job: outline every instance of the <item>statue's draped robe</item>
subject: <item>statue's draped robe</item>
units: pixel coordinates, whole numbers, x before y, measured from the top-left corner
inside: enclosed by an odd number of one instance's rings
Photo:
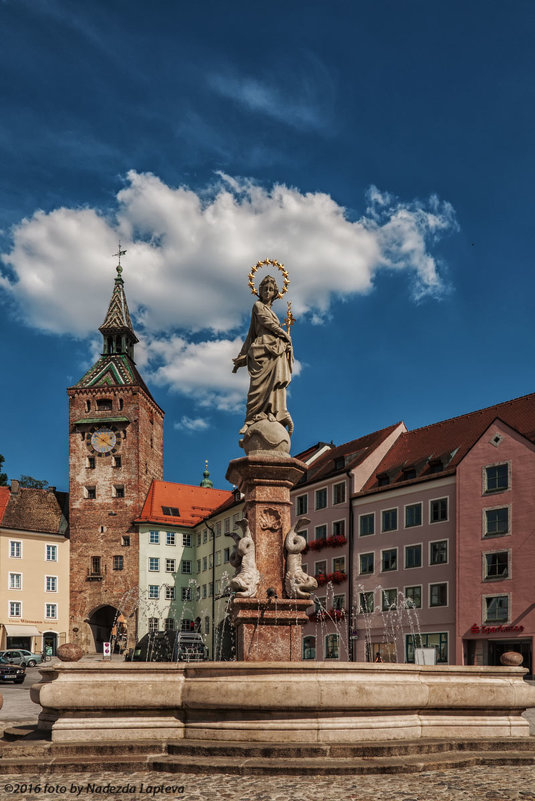
[[[278,318],[271,308],[261,301],[257,301],[253,306],[249,331],[238,358],[246,356],[248,369],[250,376],[250,385],[247,402],[246,419],[245,424],[250,426],[256,415],[270,413],[281,418],[287,414],[286,403],[286,389],[291,379],[291,352],[288,359],[286,333],[281,326]]]

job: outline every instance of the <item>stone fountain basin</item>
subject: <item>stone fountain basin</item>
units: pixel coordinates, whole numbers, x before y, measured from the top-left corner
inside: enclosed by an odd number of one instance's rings
[[[169,664],[159,663],[77,662],[40,668],[42,680],[31,688],[31,699],[42,707],[38,727],[50,730],[53,742],[112,740],[180,739],[304,743],[344,743],[423,738],[529,737],[529,722],[521,716],[527,707],[535,707],[535,688],[522,681],[526,670],[519,667],[420,666],[405,664],[331,663],[307,662]]]

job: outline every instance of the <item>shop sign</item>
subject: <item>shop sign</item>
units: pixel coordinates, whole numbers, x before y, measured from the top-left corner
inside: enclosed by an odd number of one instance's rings
[[[489,625],[480,626],[477,624],[473,624],[471,628],[471,633],[477,634],[482,633],[518,632],[524,632],[524,625],[501,625],[487,626]]]

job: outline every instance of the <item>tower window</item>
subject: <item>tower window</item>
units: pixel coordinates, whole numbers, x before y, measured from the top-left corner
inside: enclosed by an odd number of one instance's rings
[[[115,468],[121,468],[122,466],[122,460],[121,456],[116,456],[112,457],[112,466]]]
[[[101,556],[92,556],[91,559],[91,575],[97,576],[101,576]]]
[[[112,400],[110,399],[97,399],[97,410],[99,411],[112,410]]]
[[[85,497],[88,499],[96,499],[96,487],[94,486],[88,486],[86,487],[85,488]]]
[[[85,411],[88,412],[89,412],[91,408],[91,404],[90,400],[86,400],[85,403]]]
[[[96,465],[96,461],[94,456],[89,456],[88,458],[87,456],[87,461],[86,465],[87,469],[94,469]]]
[[[129,535],[125,535],[121,537],[121,542],[122,546],[126,546],[126,547],[130,546],[130,537]]]
[[[120,398],[119,401],[119,410],[123,410],[124,402],[122,398]]]
[[[117,498],[124,498],[125,494],[124,485],[114,485],[113,492],[113,496]]]
[[[118,571],[123,570],[124,566],[124,560],[122,555],[115,555],[113,558],[113,569]]]

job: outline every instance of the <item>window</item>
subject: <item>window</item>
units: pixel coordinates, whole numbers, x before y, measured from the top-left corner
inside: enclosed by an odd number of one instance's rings
[[[216,523],[215,528],[215,536],[217,537],[221,536],[221,532],[222,526],[221,521],[220,521]],[[210,538],[211,539],[213,538],[213,534],[211,531]]]
[[[206,544],[208,540],[208,533],[207,529],[204,529],[203,532],[203,544]]]
[[[159,599],[159,585],[149,585],[148,588],[148,595],[149,599]]]
[[[229,548],[225,548],[223,552],[223,561],[224,563],[228,563],[230,559],[230,550]]]
[[[182,545],[185,547],[190,547],[192,543],[191,542],[191,534],[187,533],[182,533]],[[167,537],[168,538],[167,545],[175,545],[175,537],[174,533],[168,532]],[[169,539],[172,538],[172,541]]]
[[[86,486],[85,489],[85,497],[88,499],[96,499],[96,487],[94,486]]]
[[[508,551],[499,551],[501,552],[496,552],[484,554],[484,578],[488,580],[509,578]]]
[[[45,576],[45,592],[57,592],[58,587],[57,576]]]
[[[175,629],[175,622],[174,618],[165,618],[164,621],[164,630],[167,631],[174,631]]]
[[[296,498],[296,512],[298,516],[307,514],[308,510],[308,495],[301,495]]]
[[[502,623],[508,621],[509,605],[509,597],[506,595],[501,595],[497,596],[488,596],[484,597],[484,619],[486,623]]]
[[[345,609],[345,595],[335,595],[333,598],[333,608],[336,610],[341,610]]]
[[[314,532],[316,541],[317,540],[325,540],[327,537],[327,526],[325,525],[320,525],[315,528],[315,532]]]
[[[312,660],[316,658],[316,636],[308,636],[303,638],[303,660]]]
[[[22,589],[22,573],[9,573],[9,586],[8,584],[10,590],[18,590]]]
[[[45,547],[45,561],[57,561],[57,545],[48,545],[48,543]]]
[[[117,469],[122,467],[122,460],[121,456],[113,456],[112,459],[112,467],[116,468]]]
[[[121,537],[121,544],[126,547],[130,546],[130,537],[129,535],[125,535]]]
[[[422,548],[421,543],[417,545],[411,545],[405,547],[405,568],[416,568],[422,566]]]
[[[374,610],[374,591],[370,592],[361,592],[359,595],[359,611],[362,613],[372,613]]]
[[[393,509],[387,510],[382,510],[382,530],[383,532],[395,530],[397,529],[397,508]]]
[[[315,509],[319,510],[323,509],[327,507],[327,488],[323,488],[315,491]]]
[[[148,621],[148,629],[149,633],[154,633],[158,632],[159,628],[159,619],[154,617],[150,617]]]
[[[177,517],[180,516],[179,509],[175,507],[162,506],[162,511],[163,515],[168,516],[173,516]]]
[[[407,607],[412,608],[421,608],[421,604],[422,586],[411,586],[405,588],[405,596],[407,603]]]
[[[345,482],[334,484],[333,491],[333,504],[337,504],[344,503],[346,498],[346,494],[345,490],[346,490]]]
[[[197,533],[197,546],[200,546],[201,544],[201,532]]]
[[[204,620],[204,630],[205,634],[209,634],[210,632],[210,620],[208,616],[206,616]]]
[[[447,606],[448,601],[447,594],[447,583],[429,584],[429,603],[430,607]]]
[[[484,468],[485,474],[485,493],[499,492],[507,490],[509,485],[508,464],[501,464],[499,465],[495,465]]]
[[[388,611],[395,610],[397,607],[397,589],[386,589],[382,591],[382,611]]]
[[[484,536],[488,537],[495,536],[500,536],[509,532],[509,507],[505,507],[501,508],[484,510]]]
[[[183,560],[181,563],[181,572],[184,574],[191,574],[192,570],[192,562],[189,560]]]
[[[430,565],[445,564],[448,562],[448,540],[440,540],[442,541],[430,542],[430,548],[429,561]]]
[[[415,503],[417,504],[412,504],[405,507],[405,528],[419,526],[422,524],[422,503]]]
[[[197,586],[195,592],[197,602],[198,601],[200,600],[201,596],[201,587],[199,586]]]
[[[316,562],[315,563],[315,575],[326,575],[327,573],[327,562],[324,560]]]
[[[182,587],[181,590],[181,600],[184,601],[191,601],[192,599],[191,587]],[[167,588],[170,589],[175,589],[173,588]]]
[[[345,536],[345,520],[333,521],[333,536]]]
[[[413,664],[415,660],[415,648],[434,648],[436,652],[436,664],[444,664],[448,662],[448,633],[438,633],[406,634],[406,661]]]
[[[213,555],[214,554],[210,553],[208,559],[208,565],[209,569],[212,569],[213,567]]]
[[[332,563],[333,572],[345,572],[345,557],[344,556],[333,558]]]
[[[168,600],[175,600],[176,596],[175,587],[173,586],[166,585],[165,588],[165,599]],[[189,588],[182,588],[182,591],[191,589]],[[190,596],[189,598],[184,599],[183,597],[183,600],[191,600]]]
[[[198,575],[201,571],[201,560],[199,559],[198,558],[196,562],[197,566],[197,573]]]
[[[229,534],[230,532],[230,528],[231,518],[229,517],[224,520],[224,532],[225,534]]]
[[[165,568],[166,572],[170,572],[172,573],[176,571],[176,560],[174,559],[166,559],[165,562],[166,566]]]
[[[97,399],[96,403],[98,412],[99,411],[103,411],[112,410],[112,400],[110,399]]]
[[[375,517],[373,513],[369,514],[361,515],[359,519],[359,532],[360,536],[374,535],[374,521]]]
[[[218,566],[221,564],[221,552],[220,550],[215,552],[215,565]]]
[[[91,576],[98,576],[102,575],[101,570],[101,556],[91,556]]]
[[[19,601],[9,601],[9,617],[13,617],[20,618],[22,615],[22,603]]]
[[[390,478],[388,474],[383,472],[384,473],[377,474],[376,478],[377,478],[378,487],[379,486],[385,486],[389,484],[390,482]]]
[[[189,619],[184,618],[181,622],[181,630],[184,631],[191,631],[193,628],[193,621]]]
[[[207,598],[207,586],[205,583],[202,587],[202,598],[205,599]]]
[[[96,465],[96,460],[94,456],[89,456],[88,458],[87,456],[86,468],[89,469],[95,469]]]
[[[411,480],[416,478],[416,469],[413,467],[405,467],[402,471],[402,481],[406,481]]]
[[[442,522],[448,519],[448,498],[441,498],[443,499],[433,500],[430,503],[430,523]]]
[[[339,659],[339,634],[328,634],[325,638],[325,659]]]
[[[160,561],[158,557],[149,557],[149,566],[148,568],[150,572],[155,572],[159,571],[160,567]]]
[[[359,560],[360,564],[359,572],[361,575],[374,574],[374,552],[370,553],[360,554]]]
[[[435,460],[430,460],[429,464],[429,468],[428,472],[431,474],[440,473],[443,469],[443,465],[442,460],[438,459],[433,459]]]
[[[211,597],[213,596],[213,592],[214,586],[213,582],[210,582],[208,586],[209,592],[209,597]]]
[[[388,549],[381,552],[381,571],[384,572],[395,570],[397,570],[397,547],[392,549]]]
[[[113,570],[120,571],[124,569],[124,560],[122,555],[116,555],[114,556],[113,557]]]
[[[45,618],[48,620],[57,620],[57,603],[45,603]]]
[[[159,544],[159,531],[150,531],[149,534],[149,543],[152,544]]]
[[[22,541],[10,540],[9,545],[9,554],[10,558],[22,558]]]
[[[207,556],[204,556],[202,560],[202,570],[205,571],[208,569],[208,563]]]

